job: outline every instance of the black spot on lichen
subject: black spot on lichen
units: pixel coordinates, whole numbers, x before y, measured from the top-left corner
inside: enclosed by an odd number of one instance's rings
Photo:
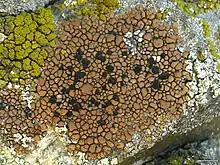
[[[75,57],[77,60],[77,61],[81,61],[82,59],[82,57],[83,53],[81,49],[80,48],[78,49],[77,50]]]
[[[123,51],[125,52],[122,52],[122,56],[127,56],[128,52],[127,54],[127,51]]]
[[[28,107],[26,107],[24,111],[26,117],[31,117],[32,114],[32,110]]]
[[[88,59],[84,58],[83,57],[82,62],[83,69],[85,69],[89,67],[90,61]]]
[[[109,48],[106,52],[107,55],[111,55],[113,53]]]
[[[152,66],[152,71],[154,74],[158,74],[160,72],[159,67],[155,66]]]
[[[114,67],[112,65],[108,65],[106,68],[108,72],[113,72],[114,71]]]
[[[85,72],[76,72],[74,78],[76,79],[74,81],[77,83],[82,77],[83,79],[86,74]]]
[[[51,96],[49,100],[49,101],[51,104],[55,104],[56,102],[56,96]]]
[[[102,77],[105,78],[106,78],[108,74],[107,73],[105,70],[102,74]]]
[[[169,78],[169,74],[166,72],[161,73],[158,77],[159,79],[164,80],[168,79]]]
[[[121,76],[124,80],[127,76],[124,72]]]
[[[155,89],[160,89],[161,87],[159,80],[155,79],[152,84],[152,88]]]
[[[99,51],[100,52],[97,52],[95,57],[96,59],[102,61],[100,62],[105,62],[106,61],[106,57],[104,56],[103,52]]]
[[[69,110],[66,114],[67,117],[72,117],[73,113],[70,111]]]
[[[151,68],[155,63],[156,63],[154,59],[152,58],[154,57],[151,57],[147,60]]]
[[[140,65],[135,65],[133,68],[133,69],[136,74],[141,72],[142,68],[142,66]]]
[[[100,125],[104,125],[106,122],[102,117],[97,123]]]
[[[113,84],[113,85],[117,83],[117,79],[112,77],[111,76],[108,80],[108,83]]]
[[[162,57],[160,58],[163,58],[167,55],[164,53],[163,52],[160,56]]]

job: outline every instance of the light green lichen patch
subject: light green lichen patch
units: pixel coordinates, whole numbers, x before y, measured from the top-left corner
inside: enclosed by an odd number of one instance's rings
[[[8,15],[0,17],[0,32],[4,33],[7,37],[0,45],[0,80],[3,82],[26,82],[25,79],[28,78],[33,79],[39,77],[40,73],[40,68],[44,65],[44,61],[47,57],[49,53],[45,50],[48,46],[55,47],[55,42],[56,34],[53,32],[56,26],[54,20],[54,16],[50,8],[39,8],[34,13],[30,13],[23,11],[19,15],[13,16]],[[0,89],[2,86],[0,84]]]
[[[201,20],[202,25],[203,29],[203,35],[206,37],[210,37],[211,33],[209,25],[207,21],[203,20]]]
[[[60,11],[63,11],[72,9],[76,10],[76,14],[81,16],[84,15],[92,16],[97,15],[101,20],[106,21],[106,14],[111,12],[117,8],[119,7],[119,1],[117,0],[74,0],[70,1],[64,1],[64,4],[57,5],[54,7]]]
[[[205,13],[211,10],[218,9],[220,8],[220,2],[217,0],[195,0],[197,1],[193,0],[172,0],[177,3],[178,7],[183,11],[191,16],[195,17],[200,14],[203,13]]]
[[[209,24],[206,20],[202,20],[200,21],[203,29],[203,35],[205,38],[209,46],[209,52],[216,58],[217,64],[217,68],[220,73],[220,53],[218,52],[219,48],[219,47],[216,46],[219,41],[218,37],[215,38],[216,37],[211,36],[211,30]],[[200,61],[204,61],[205,57],[203,54],[203,51],[199,51],[198,54],[198,58]],[[217,33],[217,37],[218,36],[218,32],[215,33]]]

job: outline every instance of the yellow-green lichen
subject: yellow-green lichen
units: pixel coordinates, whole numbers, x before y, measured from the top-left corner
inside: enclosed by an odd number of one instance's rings
[[[0,89],[5,87],[7,84],[7,82],[3,80],[0,79]]]
[[[207,21],[203,20],[201,20],[202,25],[203,29],[203,35],[206,37],[210,37],[211,33],[209,25]]]
[[[220,53],[218,53],[215,47],[215,45],[214,41],[210,40],[208,40],[209,45],[209,49],[211,53],[217,60],[217,67],[219,73],[220,71]]]
[[[117,0],[76,0],[75,3],[70,3],[70,5],[68,6],[63,5],[65,4],[56,5],[55,8],[59,11],[76,9],[75,12],[78,15],[87,15],[91,17],[92,16],[97,15],[101,20],[106,21],[106,14],[111,12],[117,8],[119,7],[119,1]]]
[[[220,54],[218,53],[217,52],[215,48],[215,46],[214,41],[210,40],[208,40],[209,45],[209,49],[212,55],[218,59],[220,59]]]
[[[217,0],[198,0],[194,1],[190,0],[174,0],[172,1],[176,2],[178,7],[183,11],[191,16],[195,17],[200,14],[203,13],[207,12],[211,10],[218,9],[220,8],[220,2]]]
[[[0,68],[0,82],[9,82],[7,81],[24,83],[33,81],[26,81],[27,78],[32,79],[37,78],[40,74],[40,68],[44,65],[44,61],[48,56],[48,52],[44,49],[48,46],[55,47],[55,42],[56,34],[54,34],[54,30],[56,26],[54,20],[54,16],[52,12],[51,8],[39,8],[34,13],[30,13],[23,11],[18,15],[14,16],[8,15],[0,17],[0,31],[8,36],[0,45],[0,61],[1,59]],[[0,87],[4,85],[0,85]]]

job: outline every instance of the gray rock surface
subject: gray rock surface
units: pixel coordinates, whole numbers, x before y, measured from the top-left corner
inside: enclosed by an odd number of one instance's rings
[[[34,10],[39,7],[43,7],[50,2],[52,1],[50,0],[0,0],[0,12],[6,12],[10,14],[17,14],[22,11],[25,10],[29,11],[30,10]]]

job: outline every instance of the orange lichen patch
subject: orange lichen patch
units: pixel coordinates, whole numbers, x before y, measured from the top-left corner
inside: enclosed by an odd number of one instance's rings
[[[88,159],[102,158],[109,154],[115,150],[123,150],[128,142],[132,142],[134,134],[139,133],[148,135],[154,133],[156,139],[160,138],[162,130],[169,120],[174,120],[180,117],[183,111],[182,106],[186,101],[186,97],[188,90],[185,83],[191,79],[189,73],[185,70],[188,53],[181,53],[176,46],[179,40],[178,34],[173,32],[169,26],[156,19],[156,12],[153,10],[144,10],[134,9],[123,14],[113,17],[109,17],[106,22],[93,18],[83,17],[79,19],[75,18],[72,20],[60,22],[61,29],[59,37],[60,43],[54,50],[50,50],[49,56],[42,72],[42,76],[37,83],[37,100],[32,105],[31,121],[38,121],[31,127],[27,127],[26,133],[43,136],[48,127],[53,126],[62,126],[66,125],[68,129],[68,133],[71,143],[67,148],[72,152],[80,151],[85,152]],[[5,94],[6,105],[10,105],[11,100],[7,97],[13,98],[10,94]],[[22,122],[27,123],[25,116],[22,116]],[[4,109],[1,113],[9,115]],[[154,138],[145,138],[151,141]],[[22,108],[19,103],[18,109]],[[39,140],[38,136],[33,139]],[[8,132],[13,132],[10,128]],[[7,125],[1,127],[6,128]],[[19,110],[19,115],[22,114]]]

